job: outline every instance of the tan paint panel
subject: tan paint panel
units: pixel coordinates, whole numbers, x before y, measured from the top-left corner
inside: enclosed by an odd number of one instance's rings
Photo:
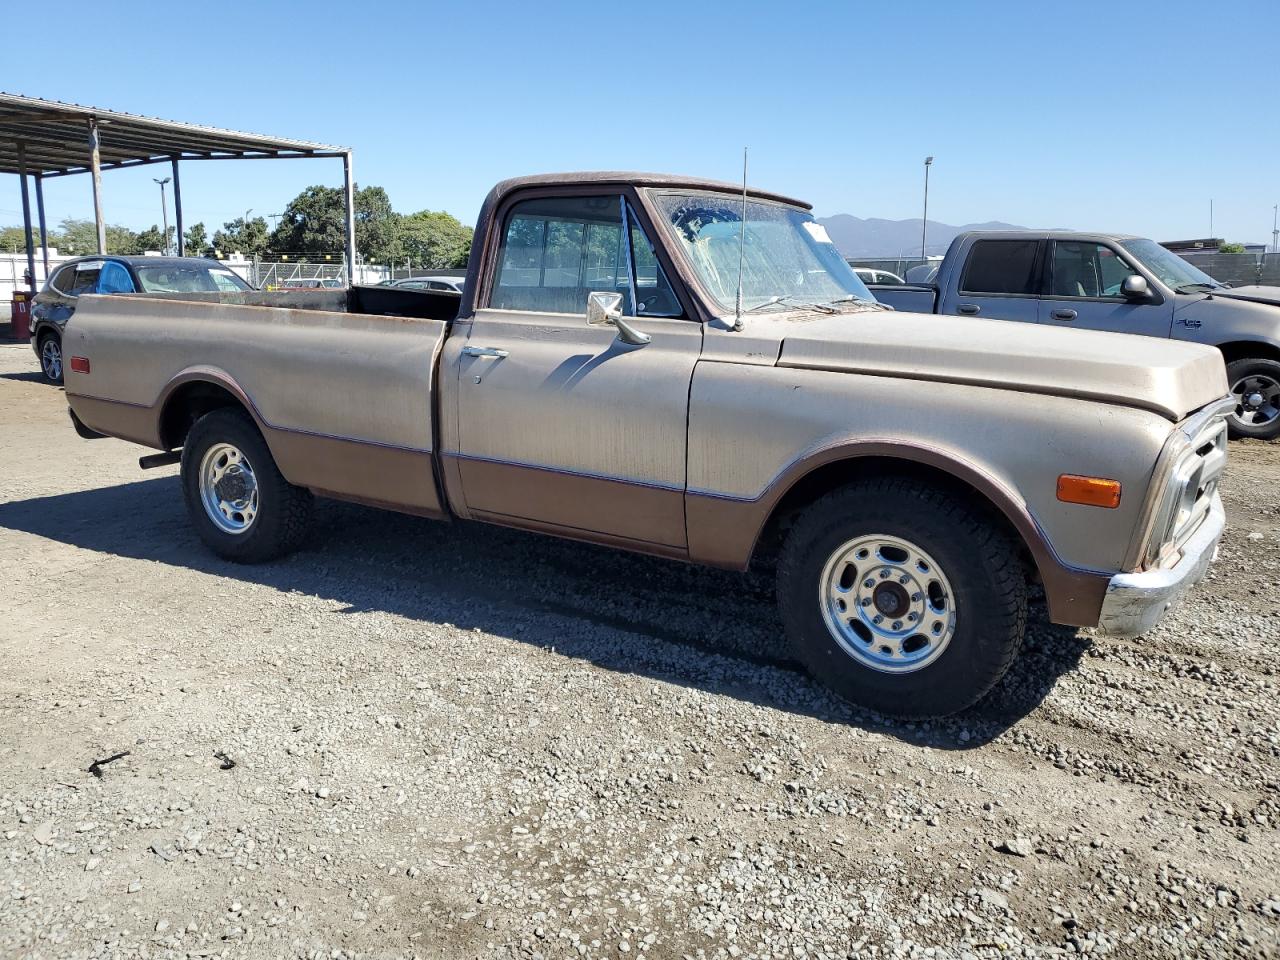
[[[791,323],[775,320],[762,322],[786,326],[778,365],[975,385],[1039,394],[1055,394],[1150,410],[1175,421],[1227,394],[1222,355],[1214,348],[1168,340],[1088,330],[1072,330],[983,319],[901,313],[867,312]]]
[[[262,420],[272,428],[321,434],[430,452],[433,444],[430,403],[433,353],[445,332],[444,322],[309,310],[148,299],[86,296],[80,299],[74,321],[67,328],[64,354],[90,357],[92,369],[88,375],[66,371],[67,394],[100,397],[148,407],[156,405],[170,381],[194,364],[220,371],[249,397]]]
[[[689,458],[689,497],[709,495],[748,503],[765,498],[794,463],[841,444],[878,440],[917,446],[970,466],[1001,486],[1045,531],[1059,557],[1071,566],[1102,571],[1118,571],[1137,528],[1153,466],[1172,427],[1156,413],[1059,397],[1030,395],[1003,390],[811,370],[747,367],[737,364],[703,362],[695,372],[691,395]],[[1061,503],[1056,500],[1056,477],[1064,472],[1118,479],[1124,487],[1120,508],[1110,510]],[[692,508],[689,515],[690,553],[695,560],[705,552]]]

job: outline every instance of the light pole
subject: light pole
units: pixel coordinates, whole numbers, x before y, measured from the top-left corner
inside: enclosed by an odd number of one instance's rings
[[[1280,253],[1280,205],[1273,205],[1273,229],[1272,233],[1273,241],[1272,247],[1273,253]]]
[[[160,187],[162,198],[163,238],[163,251],[167,256],[170,252],[169,241],[169,231],[167,211],[167,205],[166,186],[171,180],[170,176],[163,179],[152,178]]]
[[[934,158],[929,156],[924,159],[924,204],[922,224],[921,261],[927,263],[927,225],[928,193],[929,171]]]

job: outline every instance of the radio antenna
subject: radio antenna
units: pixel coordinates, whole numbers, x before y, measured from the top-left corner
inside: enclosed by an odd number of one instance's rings
[[[747,209],[747,171],[748,149],[744,145],[743,154],[743,166],[742,199],[740,229],[739,264],[735,310],[735,320],[733,328],[734,332],[741,332],[743,328],[742,319],[743,279],[743,272],[745,241],[745,228]]]

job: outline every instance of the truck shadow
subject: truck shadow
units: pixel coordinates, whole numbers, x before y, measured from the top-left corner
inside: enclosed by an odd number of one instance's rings
[[[85,491],[0,503],[0,526],[97,552],[157,562],[343,603],[345,613],[380,611],[420,621],[445,622],[534,645],[611,670],[651,677],[758,704],[888,734],[909,742],[944,749],[969,749],[996,739],[1044,700],[1061,676],[1076,667],[1089,641],[1075,631],[1045,624],[1042,603],[1034,605],[1027,645],[1002,683],[977,706],[946,720],[910,723],[850,708],[813,681],[789,655],[775,611],[771,574],[717,571],[473,523],[444,524],[330,501],[319,501],[313,534],[301,552],[276,563],[245,567],[218,560],[202,546],[188,523],[177,478],[169,476]]]

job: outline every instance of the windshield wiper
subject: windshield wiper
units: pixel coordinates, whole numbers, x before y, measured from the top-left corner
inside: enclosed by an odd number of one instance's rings
[[[856,295],[852,294],[837,298],[827,302],[831,304],[848,303],[857,303],[873,309],[889,309],[887,305],[873,299],[862,298]]]
[[[1180,285],[1174,289],[1176,293],[1183,293],[1194,292],[1198,290],[1213,290],[1223,288],[1223,285],[1217,283],[1195,282]]]
[[[743,313],[749,313],[766,307],[784,303],[791,306],[810,309],[829,314],[836,314],[840,312],[829,305],[803,301],[791,295],[783,295],[770,298],[749,308],[743,310]]]

